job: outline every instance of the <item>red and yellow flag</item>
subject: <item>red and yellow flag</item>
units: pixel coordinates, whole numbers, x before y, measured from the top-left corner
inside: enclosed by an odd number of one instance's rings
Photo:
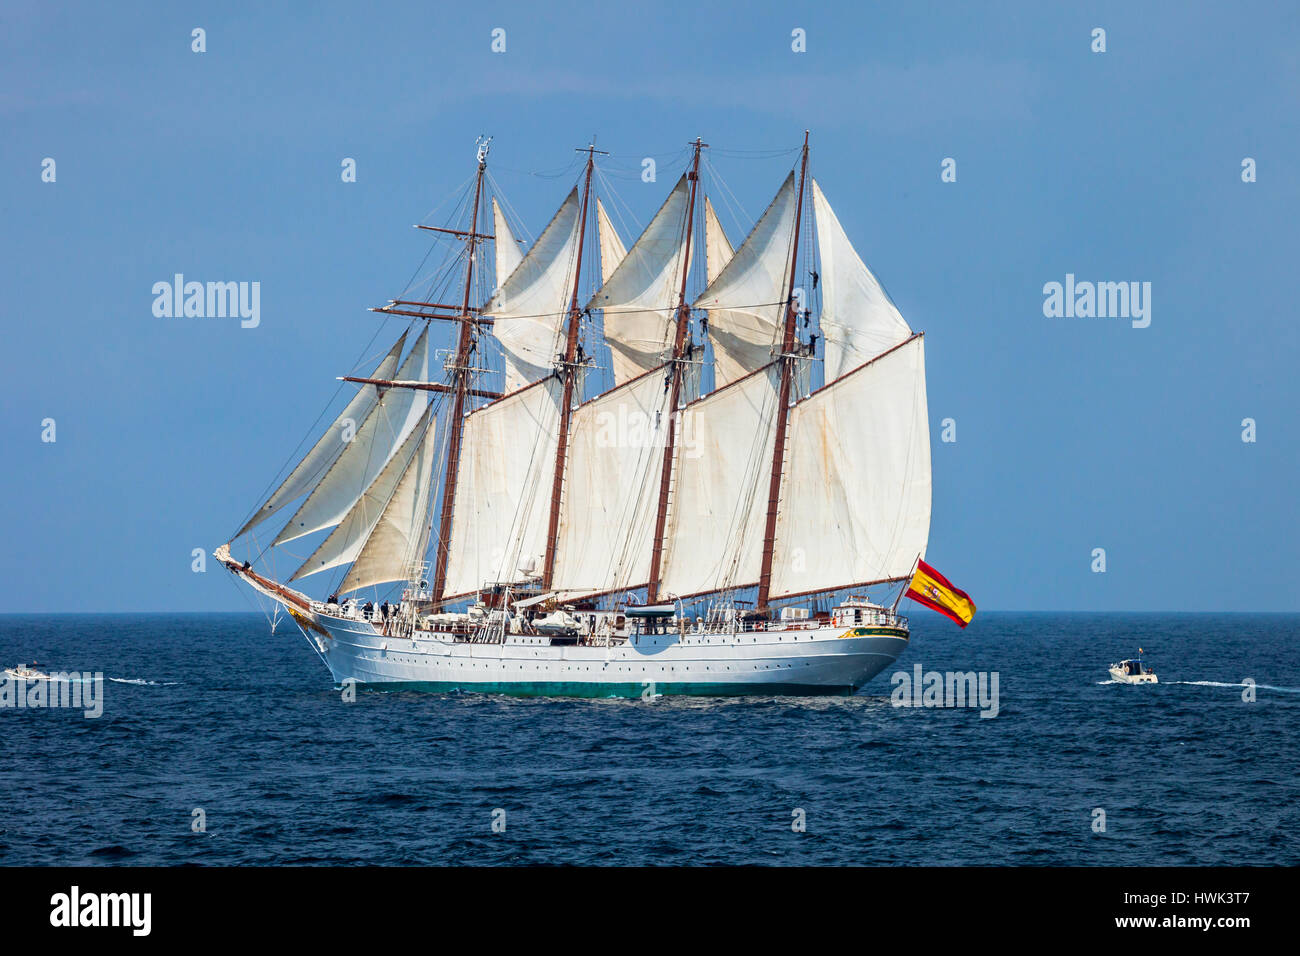
[[[948,617],[964,628],[972,620],[977,608],[968,594],[953,585],[938,571],[923,561],[918,561],[916,570],[906,592],[906,596]]]

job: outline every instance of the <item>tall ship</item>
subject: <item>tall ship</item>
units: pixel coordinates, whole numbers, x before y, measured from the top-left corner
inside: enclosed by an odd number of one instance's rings
[[[597,697],[623,696],[853,693],[896,660],[909,642],[908,620],[896,612],[910,574],[925,555],[931,512],[931,467],[922,333],[914,332],[854,248],[811,169],[807,133],[786,178],[738,247],[731,244],[717,210],[737,207],[698,138],[680,155],[681,175],[630,247],[615,224],[620,209],[594,145],[576,151],[573,186],[531,244],[488,169],[488,140],[478,142],[476,165],[451,223],[422,226],[443,258],[375,314],[402,327],[394,342],[376,337],[341,386],[346,404],[327,428],[305,439],[216,559],[298,627],[336,680],[381,688]]]

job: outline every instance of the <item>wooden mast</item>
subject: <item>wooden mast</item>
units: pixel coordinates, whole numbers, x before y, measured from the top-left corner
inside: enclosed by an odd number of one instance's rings
[[[478,145],[478,162],[470,229],[464,236],[467,243],[467,260],[460,314],[460,327],[453,376],[454,396],[449,423],[451,428],[437,543],[434,583],[432,597],[435,602],[441,600],[446,580],[450,533],[462,443],[465,400],[470,391],[469,386],[470,373],[469,356],[473,340],[472,331],[476,321],[469,304],[473,278],[473,270],[477,241],[484,237],[477,233],[477,222],[490,139]]]
[[[596,149],[592,145],[580,151],[588,152],[580,214],[580,223],[573,288],[569,310],[567,340],[561,371],[563,376],[563,388],[557,445],[556,462],[554,471],[542,582],[543,590],[549,590],[552,584],[556,554],[560,505],[573,394],[577,376],[577,350],[579,329],[582,312],[578,304],[589,195]]]
[[[692,167],[689,174],[690,188],[686,221],[686,232],[680,291],[676,319],[676,333],[670,361],[671,371],[670,397],[668,407],[668,428],[661,471],[659,495],[647,592],[647,603],[655,603],[659,597],[659,583],[667,512],[675,447],[679,396],[684,373],[683,351],[689,332],[690,308],[686,300],[686,288],[691,258],[691,246],[694,229],[694,213],[699,177],[700,151],[705,145],[698,136],[693,145],[694,153]]]
[[[802,222],[802,207],[808,159],[808,131],[805,131],[797,202],[789,284],[787,288],[787,306],[781,356],[781,378],[777,408],[777,418],[760,575],[756,606],[760,610],[768,608],[777,516],[787,429],[789,400],[795,368],[793,351],[796,343],[797,314],[794,301],[794,290],[797,276],[799,241]]]

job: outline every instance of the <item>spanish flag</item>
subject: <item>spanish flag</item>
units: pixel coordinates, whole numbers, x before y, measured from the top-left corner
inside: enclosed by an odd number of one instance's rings
[[[906,592],[907,597],[948,617],[964,628],[972,620],[977,608],[968,594],[952,585],[941,573],[923,561],[918,560],[917,567]]]

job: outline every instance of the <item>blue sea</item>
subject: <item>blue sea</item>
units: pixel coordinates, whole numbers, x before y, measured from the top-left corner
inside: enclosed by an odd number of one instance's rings
[[[982,613],[966,631],[917,611],[911,645],[899,661],[854,697],[621,700],[540,699],[363,691],[346,704],[320,660],[289,621],[273,633],[257,614],[0,616],[0,665],[39,661],[43,670],[101,671],[106,677],[102,718],[63,709],[0,709],[0,865],[461,864],[1300,865],[1300,667],[1298,615],[1040,614]],[[892,707],[890,674],[923,670],[997,672],[1000,710],[991,720],[974,708]],[[1142,645],[1162,682],[1154,687],[1109,684],[1106,666]],[[1254,701],[1242,700],[1247,678],[1256,684]]]

